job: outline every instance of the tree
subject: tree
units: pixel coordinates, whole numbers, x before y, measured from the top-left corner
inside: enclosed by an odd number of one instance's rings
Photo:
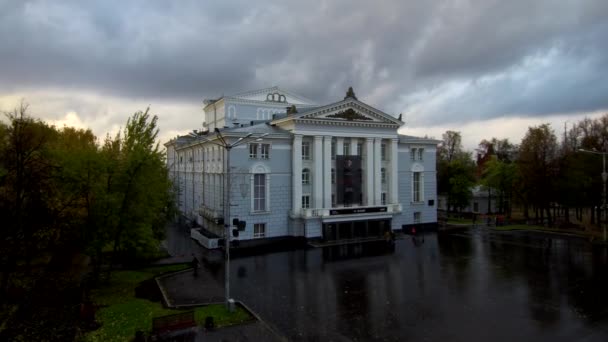
[[[451,208],[460,211],[470,203],[471,195],[471,190],[474,184],[474,174],[475,168],[470,153],[464,152],[462,148],[462,140],[460,132],[448,131],[443,134],[443,140],[437,151],[437,173],[438,193],[445,195],[447,198],[447,207],[449,212]]]
[[[554,180],[557,175],[556,159],[557,155],[557,140],[555,134],[548,124],[543,124],[536,127],[530,127],[520,146],[519,157],[517,161],[522,178],[522,186],[527,190],[525,193],[525,206],[532,205],[535,210],[535,217],[544,223],[544,212],[546,211],[549,226],[553,223],[550,209],[550,205],[554,197]]]

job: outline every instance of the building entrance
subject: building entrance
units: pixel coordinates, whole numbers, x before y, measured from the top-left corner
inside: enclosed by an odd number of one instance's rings
[[[391,219],[382,219],[380,220],[372,220],[352,221],[325,223],[323,225],[323,237],[325,241],[349,240],[367,238],[382,238],[386,232],[390,230],[391,224]]]

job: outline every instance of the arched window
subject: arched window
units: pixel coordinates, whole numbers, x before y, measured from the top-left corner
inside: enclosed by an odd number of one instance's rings
[[[302,170],[302,183],[303,185],[307,185],[310,184],[310,170],[307,168],[306,168]]]

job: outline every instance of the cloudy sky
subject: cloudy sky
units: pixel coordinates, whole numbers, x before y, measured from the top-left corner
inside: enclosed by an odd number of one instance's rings
[[[403,133],[438,137],[447,129],[461,131],[467,148],[473,149],[482,138],[508,138],[518,143],[528,127],[549,121],[558,134],[567,125],[586,116],[592,117],[608,112],[608,0],[543,0],[329,1],[96,1],[42,1],[0,0],[0,110],[10,110],[22,99],[29,103],[31,114],[57,124],[90,127],[99,137],[117,130],[134,111],[150,106],[159,119],[162,140],[201,126],[203,99],[276,85],[324,103],[340,100],[348,86],[353,86],[359,99],[391,114],[403,113],[407,125]]]

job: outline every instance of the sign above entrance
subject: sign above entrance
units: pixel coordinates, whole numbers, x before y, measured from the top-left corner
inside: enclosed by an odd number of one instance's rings
[[[381,207],[372,207],[358,208],[354,208],[334,209],[330,210],[330,215],[340,215],[353,214],[370,213],[387,212],[387,208],[388,207],[385,206]]]

